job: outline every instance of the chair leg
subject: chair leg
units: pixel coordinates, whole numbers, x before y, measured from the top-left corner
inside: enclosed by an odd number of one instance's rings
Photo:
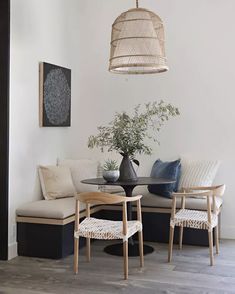
[[[221,239],[221,213],[219,213],[218,218],[218,238]]]
[[[123,242],[123,252],[124,254],[123,253],[124,261],[124,279],[127,280],[128,278],[128,241],[124,241],[126,242]]]
[[[218,225],[215,227],[215,232],[216,246],[216,254],[219,254],[219,238]]]
[[[143,267],[144,266],[144,262],[143,247],[143,233],[144,232],[140,231],[138,233],[139,246],[140,262],[140,267]]]
[[[212,267],[214,263],[213,250],[213,231],[208,231],[209,243],[210,260],[210,264]]]
[[[77,274],[78,272],[78,267],[79,251],[79,238],[74,238],[74,273]]]
[[[179,249],[182,250],[183,235],[183,228],[184,230],[183,226],[180,226],[179,237]]]
[[[168,262],[171,262],[172,258],[173,241],[174,237],[174,227],[170,227],[170,231],[169,242],[168,257]]]
[[[90,238],[86,238],[86,254],[87,262],[90,262],[91,256],[90,242]]]

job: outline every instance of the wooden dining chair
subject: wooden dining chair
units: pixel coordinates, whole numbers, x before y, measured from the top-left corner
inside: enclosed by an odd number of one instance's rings
[[[87,261],[90,262],[90,239],[97,239],[110,240],[119,239],[123,240],[124,271],[124,278],[128,279],[128,239],[138,231],[140,260],[140,265],[142,268],[144,264],[143,253],[143,242],[142,227],[141,204],[140,200],[142,196],[141,195],[133,197],[125,197],[117,195],[99,192],[84,192],[76,195],[76,208],[75,221],[74,244],[74,271],[77,275],[78,271],[79,247],[79,237],[86,237],[86,250]],[[122,217],[122,221],[114,221],[102,219],[98,219],[90,216],[90,204],[117,204],[119,203],[123,203]],[[127,202],[132,202],[137,201],[137,220],[127,221]],[[79,206],[80,202],[86,203],[86,218],[79,224]]]
[[[220,212],[216,205],[216,196],[220,197],[223,196],[225,189],[225,185],[218,185],[220,186],[204,187],[196,187],[184,188],[182,193],[173,193],[172,196],[173,200],[172,203],[172,207],[170,225],[169,247],[168,252],[168,262],[171,262],[172,258],[172,254],[174,234],[174,230],[175,226],[180,226],[179,241],[179,248],[182,249],[183,232],[183,228],[185,227],[197,229],[203,229],[208,230],[210,261],[211,267],[214,263],[213,248],[213,229],[215,229],[216,253],[217,255],[219,252],[219,245],[218,222],[218,216]],[[205,197],[207,202],[207,211],[194,210],[190,209],[185,209],[185,203],[186,199],[191,197],[196,197],[200,198]],[[176,213],[176,202],[177,198],[181,198],[181,208]]]

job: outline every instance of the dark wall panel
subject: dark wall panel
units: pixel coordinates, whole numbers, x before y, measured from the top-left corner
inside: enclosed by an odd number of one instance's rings
[[[0,259],[5,260],[8,258],[8,171],[9,139],[9,71],[9,63],[10,41],[10,0],[1,0],[0,3]]]

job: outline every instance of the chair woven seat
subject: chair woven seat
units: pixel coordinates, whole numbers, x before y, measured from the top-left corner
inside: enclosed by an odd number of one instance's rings
[[[199,211],[195,210],[181,209],[175,215],[174,219],[172,219],[170,223],[171,227],[177,226],[181,226],[186,227],[198,229],[205,229],[210,231],[215,227],[217,226],[218,222],[218,216],[214,213],[211,214],[211,223],[208,222],[208,215],[206,211]]]
[[[127,224],[127,235],[123,235],[123,222],[121,221],[112,221],[103,219],[99,219],[90,217],[91,218],[86,218],[80,223],[79,227],[79,231],[78,231],[74,233],[75,238],[82,237],[94,239],[104,239],[108,240],[119,239],[123,239],[123,241],[127,241],[128,238],[133,235],[137,232],[142,230],[142,225],[140,221],[128,221]]]
[[[219,186],[197,187],[191,187],[182,189],[182,192],[174,193],[172,195],[173,200],[172,203],[172,207],[170,225],[169,245],[168,254],[168,261],[171,262],[174,237],[175,226],[179,226],[179,248],[182,249],[183,237],[183,233],[184,227],[196,229],[202,229],[208,231],[208,235],[210,258],[210,265],[212,266],[214,262],[213,247],[213,230],[214,228],[216,251],[217,255],[219,252],[219,243],[218,220],[218,216],[220,212],[220,208],[217,207],[216,202],[216,197],[222,197],[224,193],[225,189],[225,185],[217,185]],[[207,211],[203,211],[194,209],[185,209],[186,204],[186,200],[192,197],[205,197],[207,205]],[[181,202],[181,209],[176,213],[176,203],[177,197]]]

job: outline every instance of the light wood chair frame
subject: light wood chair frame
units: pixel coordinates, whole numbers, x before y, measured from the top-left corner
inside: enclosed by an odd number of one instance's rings
[[[122,203],[122,213],[123,231],[123,235],[126,236],[128,231],[127,208],[127,202],[137,202],[137,220],[142,224],[141,201],[142,195],[131,197],[126,197],[107,193],[97,192],[86,192],[75,195],[76,200],[75,209],[75,233],[79,231],[80,217],[80,202],[86,203],[86,217],[89,218],[91,213],[90,212],[90,204],[115,204]],[[124,269],[124,279],[128,279],[128,242],[127,238],[124,238],[123,245]],[[74,236],[74,271],[76,275],[78,272],[79,250],[79,238]],[[143,235],[142,230],[138,232],[139,249],[140,259],[140,267],[144,267],[143,242]],[[90,262],[91,258],[90,238],[86,238],[86,254],[87,262]]]
[[[207,205],[207,220],[209,224],[211,224],[212,216],[212,212],[218,216],[220,210],[216,206],[216,196],[221,197],[223,196],[225,189],[225,185],[218,185],[218,186],[182,188],[182,192],[178,193],[173,193],[172,196],[171,220],[174,220],[176,212],[176,202],[177,198],[181,198],[181,209],[185,209],[186,198],[195,197],[201,198],[202,197],[206,197]],[[213,246],[213,230],[208,230],[209,247],[210,259],[210,263],[211,267],[214,263]],[[168,262],[171,262],[172,258],[172,254],[174,235],[174,227],[170,226],[169,242],[168,255]],[[215,236],[216,254],[220,253],[219,252],[219,229],[218,231],[219,221],[215,229]],[[182,247],[183,237],[183,231],[184,227],[182,224],[179,229],[179,248],[181,251]],[[212,198],[212,203],[210,202]]]

